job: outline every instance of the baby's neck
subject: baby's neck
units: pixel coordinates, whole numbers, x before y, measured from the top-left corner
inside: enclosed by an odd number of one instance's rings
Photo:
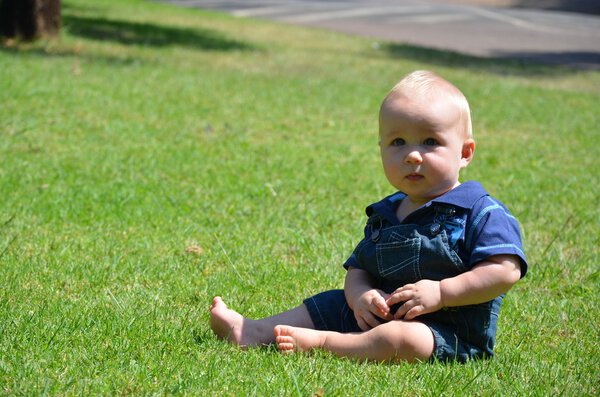
[[[396,210],[396,216],[400,223],[410,214],[415,211],[423,205],[422,203],[415,203],[407,196],[401,201]]]
[[[413,212],[415,211],[432,200],[445,194],[449,191],[455,188],[461,184],[457,181],[454,187],[443,193],[433,197],[429,199],[421,200],[412,198],[407,195],[399,204],[396,210],[396,216],[400,223]]]

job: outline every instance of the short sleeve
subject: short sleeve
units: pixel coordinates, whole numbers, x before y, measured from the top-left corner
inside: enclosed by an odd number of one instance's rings
[[[370,225],[371,219],[370,217],[364,228],[364,237],[358,244],[343,265],[343,266],[347,271],[350,267],[362,269],[364,267],[360,263],[359,258],[359,254],[361,250],[370,238],[372,232]]]
[[[362,247],[365,245],[366,241],[366,236],[355,248],[352,253],[348,258],[343,265],[343,266],[347,271],[350,267],[362,269],[364,267],[360,265],[359,257],[359,253]],[[365,230],[365,233],[367,233],[367,230]]]
[[[470,257],[468,265],[471,268],[480,262],[491,256],[498,255],[515,255],[520,258],[521,272],[521,278],[527,273],[528,266],[523,249],[520,228],[517,220],[504,205],[488,196],[486,196],[475,206],[467,230],[465,245],[470,253]]]
[[[353,252],[343,265],[343,267],[347,270],[351,267],[356,268],[360,268],[356,256]]]

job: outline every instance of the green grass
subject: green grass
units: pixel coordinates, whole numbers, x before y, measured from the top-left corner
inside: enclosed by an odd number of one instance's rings
[[[64,28],[60,40],[0,47],[0,391],[9,395],[141,394],[276,395],[599,395],[598,273],[600,73],[509,61],[480,59],[442,51],[382,43],[332,33],[235,18],[209,12],[178,9],[150,2],[69,0],[64,2]],[[380,168],[376,133],[377,107],[389,88],[405,73],[418,68],[432,69],[459,85],[471,102],[478,145],[475,160],[462,177],[482,181],[488,190],[506,204],[521,221],[531,273],[513,288],[504,302],[494,360],[460,364],[358,364],[323,353],[284,357],[271,348],[244,352],[217,340],[209,330],[207,309],[213,295],[220,293],[233,308],[251,317],[263,317],[297,305],[305,296],[341,285],[345,273],[340,266],[362,235],[363,207],[391,191]],[[185,252],[189,246],[201,247],[198,253]]]

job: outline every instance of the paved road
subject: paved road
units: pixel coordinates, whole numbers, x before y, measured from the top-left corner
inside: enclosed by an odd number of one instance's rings
[[[286,23],[313,26],[395,42],[458,52],[482,57],[527,59],[594,69],[600,69],[600,0],[558,1],[521,1],[525,6],[544,3],[557,5],[554,10],[535,8],[512,8],[505,6],[511,1],[503,0],[446,0],[235,0],[162,0],[176,5],[225,11],[237,17],[263,18]]]

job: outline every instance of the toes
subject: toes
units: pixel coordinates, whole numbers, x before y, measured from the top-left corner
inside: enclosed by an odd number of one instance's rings
[[[288,342],[278,342],[277,346],[279,351],[282,352],[293,352],[295,348],[295,347],[294,343]]]
[[[278,325],[274,327],[274,330],[275,336],[290,336],[292,328],[288,326],[284,325]]]
[[[276,336],[275,340],[276,340],[277,343],[288,343],[293,341],[294,340],[289,337],[285,336]]]
[[[211,311],[217,307],[218,306],[222,305],[225,307],[227,307],[220,296],[215,296],[210,307],[210,309]]]
[[[276,338],[282,335],[283,327],[284,326],[278,325],[274,327],[274,334]]]
[[[289,336],[279,335],[280,336],[276,336],[276,341],[279,352],[280,351],[286,352],[287,351],[294,351],[296,348],[296,343],[293,337]]]

